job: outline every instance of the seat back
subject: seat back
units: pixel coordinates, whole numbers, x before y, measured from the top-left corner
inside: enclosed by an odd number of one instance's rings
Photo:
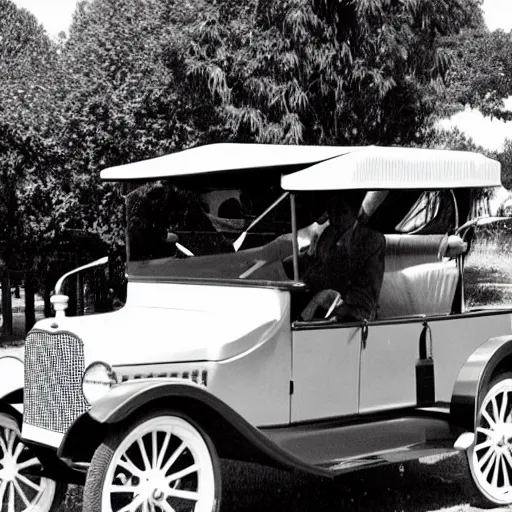
[[[378,319],[424,314],[427,315],[450,314],[459,276],[455,260],[446,261],[439,257],[439,253],[444,235],[385,235],[386,244],[385,271],[379,301]]]

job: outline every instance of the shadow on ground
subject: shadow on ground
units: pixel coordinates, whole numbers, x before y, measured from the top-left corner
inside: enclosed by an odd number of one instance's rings
[[[356,472],[339,477],[333,481],[324,479],[272,470],[253,465],[233,463],[229,462],[225,464],[225,486],[222,511],[240,511],[253,512],[265,510],[349,512],[354,510],[363,512],[393,512],[397,511],[410,512],[433,511],[449,508],[467,511],[480,510],[471,506],[478,502],[479,496],[472,488],[465,461],[462,456],[456,454],[433,464],[414,462],[404,465],[402,473],[398,465],[389,466]]]

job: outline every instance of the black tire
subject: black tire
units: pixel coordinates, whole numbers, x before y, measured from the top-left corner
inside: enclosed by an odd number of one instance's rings
[[[482,464],[481,468],[476,467],[478,459],[473,445],[466,453],[466,460],[470,476],[469,480],[470,486],[467,492],[476,493],[476,497],[471,503],[481,508],[508,507],[512,505],[512,492],[507,496],[500,497],[496,491],[493,495],[492,483],[485,480],[480,472],[487,469],[487,464],[491,465],[493,459],[492,454],[488,463]],[[512,373],[508,372],[500,375],[492,380],[482,391],[478,400],[479,408],[476,420],[475,431],[475,445],[477,446],[488,439],[490,443],[492,439],[476,430],[480,427],[490,427],[489,422],[483,416],[483,408],[489,413],[489,401],[496,392],[503,391],[510,395],[504,407],[505,423],[512,423]],[[498,471],[498,482],[495,489],[505,486],[503,465]],[[505,444],[499,447],[503,451],[508,450],[512,457],[512,443],[506,440]],[[512,485],[512,465],[507,462],[505,467],[508,467],[507,477]],[[505,400],[496,400],[500,413]],[[483,448],[484,457],[491,446],[487,451]],[[485,458],[481,457],[480,462]]]
[[[114,459],[118,459],[117,451],[125,453],[135,445],[136,441],[126,444],[125,440],[139,429],[144,429],[158,421],[167,421],[170,425],[177,422],[184,422],[197,432],[205,446],[211,463],[208,467],[211,471],[213,479],[213,500],[210,507],[200,509],[205,512],[218,512],[220,508],[222,484],[220,462],[214,445],[209,436],[199,424],[182,412],[168,409],[164,410],[156,410],[141,416],[131,422],[113,430],[95,452],[87,476],[84,490],[83,505],[83,510],[89,512],[115,512],[124,506],[126,502],[122,503],[119,507],[112,507],[112,499],[104,497],[106,485],[111,485],[109,473],[114,480],[120,479],[123,474],[115,471],[119,467]],[[142,460],[133,460],[137,470],[143,471],[138,464],[143,464]],[[192,460],[196,460],[190,449],[186,448],[182,453],[186,455],[192,455]],[[128,471],[132,485],[139,485],[133,482],[134,474]],[[164,453],[168,453],[171,442],[170,440]],[[159,505],[155,504],[156,510],[164,510]],[[120,448],[125,441],[126,448]],[[108,506],[102,506],[106,499]],[[141,439],[150,434],[142,434]],[[176,460],[180,460],[181,454]],[[179,434],[174,437],[180,438]],[[168,459],[172,458],[173,452]],[[168,497],[162,498],[167,501]],[[154,456],[151,450],[151,457]],[[161,434],[161,430],[156,430]],[[131,457],[134,452],[130,452]],[[199,479],[197,485],[199,488]],[[170,469],[175,465],[171,465]]]
[[[3,497],[0,506],[0,510],[8,510],[8,503],[12,492],[16,511],[21,512],[30,508],[34,512],[57,512],[65,498],[67,489],[67,483],[54,481],[47,478],[40,478],[39,483],[29,478],[30,473],[23,469],[18,471],[19,477],[15,479],[18,489],[22,490],[24,495],[31,503],[27,507],[11,480],[0,480],[0,489],[4,488]],[[2,442],[0,444],[0,461],[6,457],[6,449],[10,457],[19,451],[16,463],[38,459],[33,450],[20,440],[19,433],[21,426],[21,417],[2,412],[0,415],[4,420],[0,426]],[[39,492],[24,483],[21,478],[32,481],[36,485],[43,486],[43,490]],[[12,447],[8,446],[8,440],[15,436]],[[12,424],[12,428],[4,425]],[[0,469],[2,469],[2,462],[0,462]],[[17,424],[17,430],[13,427]],[[37,467],[32,464],[31,468]]]

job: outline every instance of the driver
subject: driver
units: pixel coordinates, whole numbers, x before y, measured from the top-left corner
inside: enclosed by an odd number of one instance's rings
[[[328,210],[329,223],[317,240],[316,246],[300,259],[301,275],[310,292],[316,294],[303,311],[302,316],[304,320],[311,320],[319,306],[327,311],[338,296],[342,299],[331,315],[343,322],[373,320],[376,316],[380,291],[384,272],[385,242],[384,235],[368,227],[364,218],[357,218],[363,197],[358,191],[350,191],[336,194],[329,203]]]

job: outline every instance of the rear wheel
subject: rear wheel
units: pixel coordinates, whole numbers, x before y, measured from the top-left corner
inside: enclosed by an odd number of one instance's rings
[[[507,372],[491,382],[488,387],[479,409],[476,422],[475,441],[473,445],[467,452],[467,456],[473,482],[480,493],[485,499],[489,505],[507,505],[512,504],[512,374]]]
[[[154,411],[108,437],[95,453],[90,466],[84,491],[84,510],[91,512],[127,512],[131,511],[152,512],[215,512],[219,509],[221,484],[220,467],[216,451],[208,435],[186,415],[171,411]]]
[[[19,436],[18,422],[15,418],[0,412],[0,512],[56,512],[65,496],[67,485],[56,481],[36,475],[41,470],[41,464],[31,449],[22,442]]]

